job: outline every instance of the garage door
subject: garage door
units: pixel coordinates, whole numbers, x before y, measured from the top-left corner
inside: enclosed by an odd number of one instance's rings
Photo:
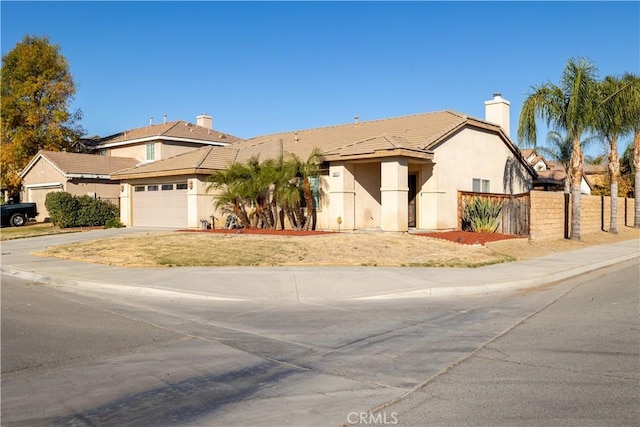
[[[188,219],[187,208],[187,183],[172,183],[170,184],[156,184],[138,185],[134,186],[133,197],[133,226],[156,227],[187,228]]]
[[[46,218],[49,218],[49,214],[45,206],[46,195],[51,192],[58,191],[62,191],[62,184],[61,184],[51,186],[31,188],[27,187],[27,202],[36,203],[36,206],[38,213],[36,220],[40,222],[45,221]]]

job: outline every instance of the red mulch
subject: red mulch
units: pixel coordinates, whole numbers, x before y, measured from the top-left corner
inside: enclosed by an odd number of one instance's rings
[[[216,234],[237,234],[260,235],[294,236],[310,236],[326,234],[330,234],[333,232],[327,231],[283,230],[274,230],[255,228],[229,229],[219,228],[214,229],[200,230],[178,230],[181,232],[218,233]]]
[[[449,241],[462,244],[469,245],[478,244],[483,245],[489,242],[510,239],[525,238],[521,236],[508,235],[497,233],[479,233],[457,230],[452,231],[439,232],[425,233],[415,233],[419,236],[425,236]]]

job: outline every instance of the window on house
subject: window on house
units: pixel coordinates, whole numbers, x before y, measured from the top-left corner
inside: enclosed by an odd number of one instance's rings
[[[173,184],[163,184],[161,187],[161,188],[163,191],[168,190],[173,190]]]
[[[147,188],[148,191],[158,191],[158,185],[148,185]]]
[[[176,189],[179,190],[184,190],[188,188],[187,185],[187,183],[180,183],[176,184]]]
[[[146,160],[149,161],[155,160],[155,143],[150,143],[146,145]]]
[[[488,180],[477,178],[473,178],[473,182],[472,186],[473,188],[473,192],[482,192],[489,193],[490,191],[490,180]]]
[[[145,186],[135,186],[134,191],[137,192],[141,192],[145,191]]]

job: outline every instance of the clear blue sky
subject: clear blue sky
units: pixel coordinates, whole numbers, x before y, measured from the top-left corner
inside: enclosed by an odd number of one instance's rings
[[[215,129],[245,138],[268,133],[347,123],[357,114],[361,121],[449,109],[484,119],[484,102],[500,91],[511,103],[511,138],[515,140],[520,107],[531,86],[550,81],[557,84],[568,58],[584,56],[595,62],[602,76],[627,72],[640,73],[640,2],[203,2],[1,2],[1,49],[4,56],[27,34],[50,37],[68,60],[78,89],[72,107],[82,109],[86,134],[103,136],[148,124],[151,115],[158,124],[166,113],[169,120],[195,121],[196,115],[205,112],[213,116]],[[540,144],[546,140],[546,130],[537,136]]]

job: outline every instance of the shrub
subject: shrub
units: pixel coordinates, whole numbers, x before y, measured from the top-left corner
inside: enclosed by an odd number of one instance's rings
[[[494,233],[500,223],[500,214],[503,206],[503,202],[486,197],[475,197],[464,205],[462,217],[462,229],[466,231],[483,232]]]
[[[78,204],[76,198],[69,193],[65,192],[54,192],[46,194],[45,205],[49,213],[49,215],[53,224],[61,228],[66,228],[75,226],[78,209]]]
[[[111,218],[105,222],[105,228],[122,228],[126,226],[117,218]]]
[[[119,220],[119,211],[118,207],[108,202],[95,199],[89,196],[74,196],[66,192],[56,192],[48,194],[45,200],[45,204],[50,215],[51,220],[53,224],[62,228],[77,227],[104,226],[109,220]]]

